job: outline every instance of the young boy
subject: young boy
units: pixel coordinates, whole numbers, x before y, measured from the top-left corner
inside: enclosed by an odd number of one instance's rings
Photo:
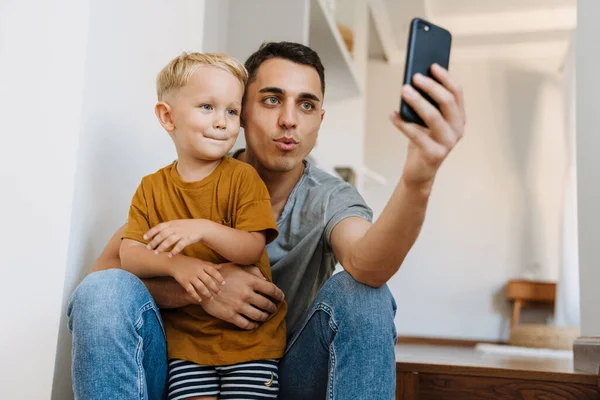
[[[268,191],[257,173],[251,166],[226,156],[234,144],[240,130],[240,114],[247,74],[243,65],[231,57],[221,54],[184,53],[170,62],[157,76],[158,103],[155,108],[157,118],[174,142],[178,157],[176,162],[143,178],[133,198],[120,252],[123,268],[142,278],[171,276],[199,302],[208,301],[219,292],[219,286],[226,284],[217,270],[204,261],[217,264],[227,262],[256,265],[270,282],[271,272],[265,245],[277,236],[277,228],[273,215]],[[168,397],[173,400],[191,399],[276,398],[278,393],[277,359],[283,356],[286,338],[284,319],[287,307],[284,301],[276,313],[254,331],[245,331],[210,315],[198,304],[176,309],[162,309],[161,314],[167,338],[169,365]]]

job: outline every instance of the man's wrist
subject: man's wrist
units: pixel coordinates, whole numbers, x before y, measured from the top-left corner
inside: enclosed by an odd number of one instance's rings
[[[412,194],[426,199],[430,197],[432,190],[434,182],[434,178],[429,179],[424,181],[411,181],[406,179],[403,175],[400,180],[400,184],[405,191]]]

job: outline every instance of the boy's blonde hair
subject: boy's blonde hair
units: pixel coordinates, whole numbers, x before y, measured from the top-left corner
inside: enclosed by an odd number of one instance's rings
[[[247,82],[248,74],[246,69],[243,64],[233,57],[222,53],[212,53],[184,52],[175,58],[161,70],[157,77],[156,83],[158,100],[161,101],[166,93],[184,86],[188,83],[192,75],[202,66],[213,66],[224,70],[231,73],[234,77],[238,79],[244,89]]]

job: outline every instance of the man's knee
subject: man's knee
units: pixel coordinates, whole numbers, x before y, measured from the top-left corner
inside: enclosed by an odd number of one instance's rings
[[[342,271],[332,276],[324,285],[317,297],[318,301],[329,304],[336,310],[336,314],[353,321],[354,327],[362,326],[371,328],[376,327],[390,328],[394,329],[394,319],[396,311],[396,304],[394,298],[387,285],[376,288],[366,285],[357,281],[346,271]]]
[[[152,300],[151,296],[141,280],[129,272],[118,269],[112,269],[91,273],[82,281],[71,296],[67,312],[69,320],[69,328],[72,332],[75,319],[79,325],[89,326],[98,326],[118,320],[128,315],[133,315],[140,306]]]

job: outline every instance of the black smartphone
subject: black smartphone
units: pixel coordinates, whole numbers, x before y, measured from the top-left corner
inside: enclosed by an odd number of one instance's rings
[[[414,18],[411,22],[407,50],[404,75],[404,84],[408,84],[414,87],[412,83],[413,77],[417,72],[434,79],[431,73],[431,66],[436,63],[448,70],[452,37],[449,31],[433,24],[420,18]],[[407,104],[401,99],[400,110],[400,116],[404,121],[416,123],[426,128],[426,125],[419,115]],[[415,87],[415,89],[425,97],[432,104],[439,109],[439,105],[429,96],[421,90]]]

